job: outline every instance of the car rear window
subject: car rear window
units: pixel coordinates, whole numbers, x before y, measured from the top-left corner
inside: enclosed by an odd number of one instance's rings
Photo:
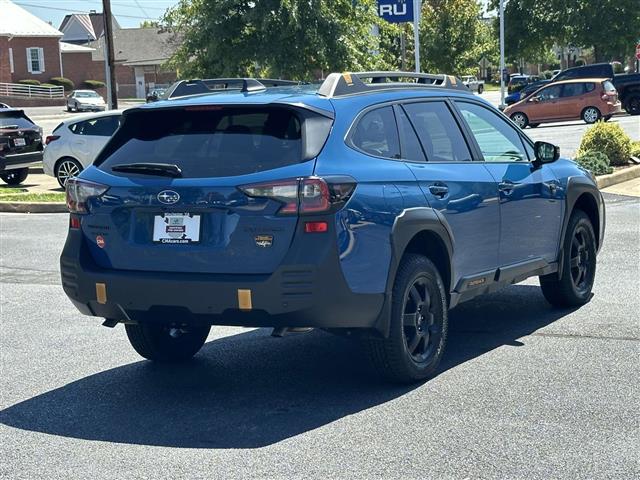
[[[100,169],[111,172],[113,165],[134,163],[165,163],[177,165],[182,171],[182,176],[189,178],[235,176],[273,169],[297,163],[302,160],[302,135],[301,122],[295,112],[289,109],[274,107],[196,107],[182,109],[150,110],[130,113],[124,117],[123,125],[105,150],[107,157],[99,158],[96,164]]]
[[[611,91],[611,92],[616,91],[615,87],[609,80],[603,82],[603,89],[608,92]]]
[[[0,111],[0,128],[32,128],[35,126],[26,116],[23,112],[19,111]]]

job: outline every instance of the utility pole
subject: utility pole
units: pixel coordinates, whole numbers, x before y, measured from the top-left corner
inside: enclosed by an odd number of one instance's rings
[[[505,64],[504,41],[504,0],[500,0],[499,7],[499,18],[500,40],[500,99],[501,97],[500,106],[502,110],[505,106],[504,102],[505,100]]]
[[[104,37],[105,55],[107,70],[107,101],[109,109],[118,109],[114,54],[113,41],[112,20],[110,0],[102,0],[103,5]]]
[[[420,58],[419,45],[420,47],[419,38],[419,22],[421,6],[421,0],[413,0],[414,16],[414,20],[413,24],[414,34],[415,63],[415,72],[420,74]]]

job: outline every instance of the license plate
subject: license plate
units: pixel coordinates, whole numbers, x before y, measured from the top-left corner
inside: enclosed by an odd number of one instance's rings
[[[166,213],[154,216],[153,243],[172,244],[187,244],[198,243],[200,240],[200,215],[185,213]]]
[[[13,140],[14,146],[18,147],[27,145],[26,144],[26,140],[23,138],[16,138]]]

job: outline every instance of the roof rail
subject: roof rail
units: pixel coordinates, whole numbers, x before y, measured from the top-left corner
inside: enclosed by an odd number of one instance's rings
[[[302,82],[288,80],[272,79],[236,78],[212,78],[210,79],[199,79],[179,80],[169,87],[162,99],[171,99],[200,94],[209,93],[222,90],[239,90],[242,92],[250,92],[261,91],[271,87],[290,86],[295,86],[303,84]]]
[[[446,88],[469,92],[468,88],[456,77],[451,75],[407,72],[378,71],[371,72],[341,73],[332,73],[327,77],[318,90],[318,94],[330,98],[363,93],[380,90],[407,88],[434,88]]]

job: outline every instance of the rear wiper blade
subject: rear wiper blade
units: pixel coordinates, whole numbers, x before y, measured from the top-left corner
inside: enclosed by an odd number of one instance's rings
[[[117,172],[122,172],[135,173],[147,175],[167,176],[177,178],[182,176],[182,171],[176,164],[154,163],[133,163],[129,164],[121,164],[113,166],[110,170]]]

